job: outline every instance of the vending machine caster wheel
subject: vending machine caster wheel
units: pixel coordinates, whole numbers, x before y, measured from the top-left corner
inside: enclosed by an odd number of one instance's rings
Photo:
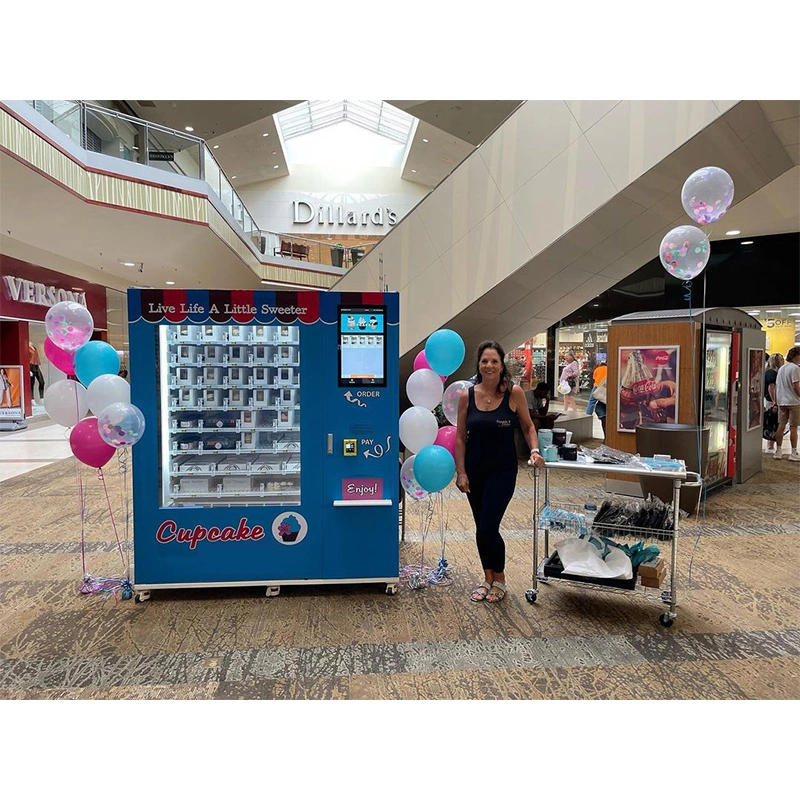
[[[150,591],[146,591],[137,591],[134,596],[135,603],[142,603],[150,599]]]
[[[386,594],[392,596],[396,594],[398,590],[398,584],[386,584]]]
[[[526,600],[531,604],[535,602],[538,596],[538,592],[533,590],[527,590],[525,594]]]
[[[279,586],[268,586],[265,593],[266,597],[275,597],[279,595],[281,587]]]
[[[661,625],[668,628],[672,626],[675,618],[668,613],[664,613],[659,617],[659,621]]]

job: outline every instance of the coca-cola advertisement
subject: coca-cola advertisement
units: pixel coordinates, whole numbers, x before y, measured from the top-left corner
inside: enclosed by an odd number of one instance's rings
[[[679,346],[649,346],[619,347],[619,394],[617,431],[622,432],[634,432],[638,424],[657,422],[676,423],[678,411],[678,380]]]

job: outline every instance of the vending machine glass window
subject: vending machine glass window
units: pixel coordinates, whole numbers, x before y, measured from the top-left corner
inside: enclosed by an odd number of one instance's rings
[[[728,429],[729,425],[731,334],[717,331],[708,331],[706,337],[703,412],[703,424],[710,426],[708,464],[705,476],[707,480],[717,480],[725,477],[727,472]]]
[[[161,423],[160,462],[163,506],[299,505],[301,500],[299,327],[282,325],[180,325],[159,326],[159,402]]]

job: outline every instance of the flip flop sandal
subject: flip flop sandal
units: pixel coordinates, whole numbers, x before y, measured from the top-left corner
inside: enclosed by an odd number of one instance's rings
[[[506,584],[496,581],[492,583],[490,592],[486,595],[485,601],[489,603],[498,603],[505,597],[507,590]],[[497,599],[489,599],[493,597]]]
[[[489,583],[484,581],[479,584],[472,592],[470,598],[474,602],[483,602],[486,598],[492,588]],[[481,593],[480,589],[485,589],[485,592]]]

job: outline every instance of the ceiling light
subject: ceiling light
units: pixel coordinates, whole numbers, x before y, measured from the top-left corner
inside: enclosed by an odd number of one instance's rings
[[[236,175],[232,175],[231,178],[232,179],[236,179],[237,177]]]
[[[279,167],[279,165],[275,165],[274,164],[273,169],[278,169]]]
[[[740,234],[742,232],[739,230],[729,230],[731,231],[727,231],[725,235],[728,236],[732,236]]]
[[[262,137],[266,137],[269,136],[269,133],[264,133],[263,132]]]
[[[750,245],[754,243],[753,240],[746,240],[748,241],[743,241],[739,243],[742,245]]]
[[[746,313],[753,315],[754,314],[758,314],[761,312],[758,310],[751,310]]]
[[[771,310],[767,309],[766,312],[767,313],[781,313],[781,311],[780,309],[776,310]]]
[[[791,312],[793,313],[789,313],[789,316],[797,317],[800,316],[800,312]]]
[[[195,129],[191,126],[186,126],[185,129],[185,131],[189,132],[193,132],[194,130]]]
[[[277,151],[272,151],[272,155],[276,155],[277,153]]]
[[[424,138],[421,140],[425,143],[427,143],[430,141],[426,138]]]
[[[261,282],[263,284],[267,284],[270,282],[266,279],[261,279],[260,283]]]
[[[218,149],[220,145],[216,144],[214,146],[213,144],[213,149]]]
[[[416,169],[412,169],[411,171],[412,173],[416,173],[417,171]]]
[[[596,303],[592,304],[592,307],[596,307],[595,308],[600,306],[600,304],[599,303]]]
[[[165,281],[166,285],[173,285],[176,283],[173,281]]]
[[[135,265],[135,263],[133,262],[121,262],[123,266],[130,267],[136,266]]]

